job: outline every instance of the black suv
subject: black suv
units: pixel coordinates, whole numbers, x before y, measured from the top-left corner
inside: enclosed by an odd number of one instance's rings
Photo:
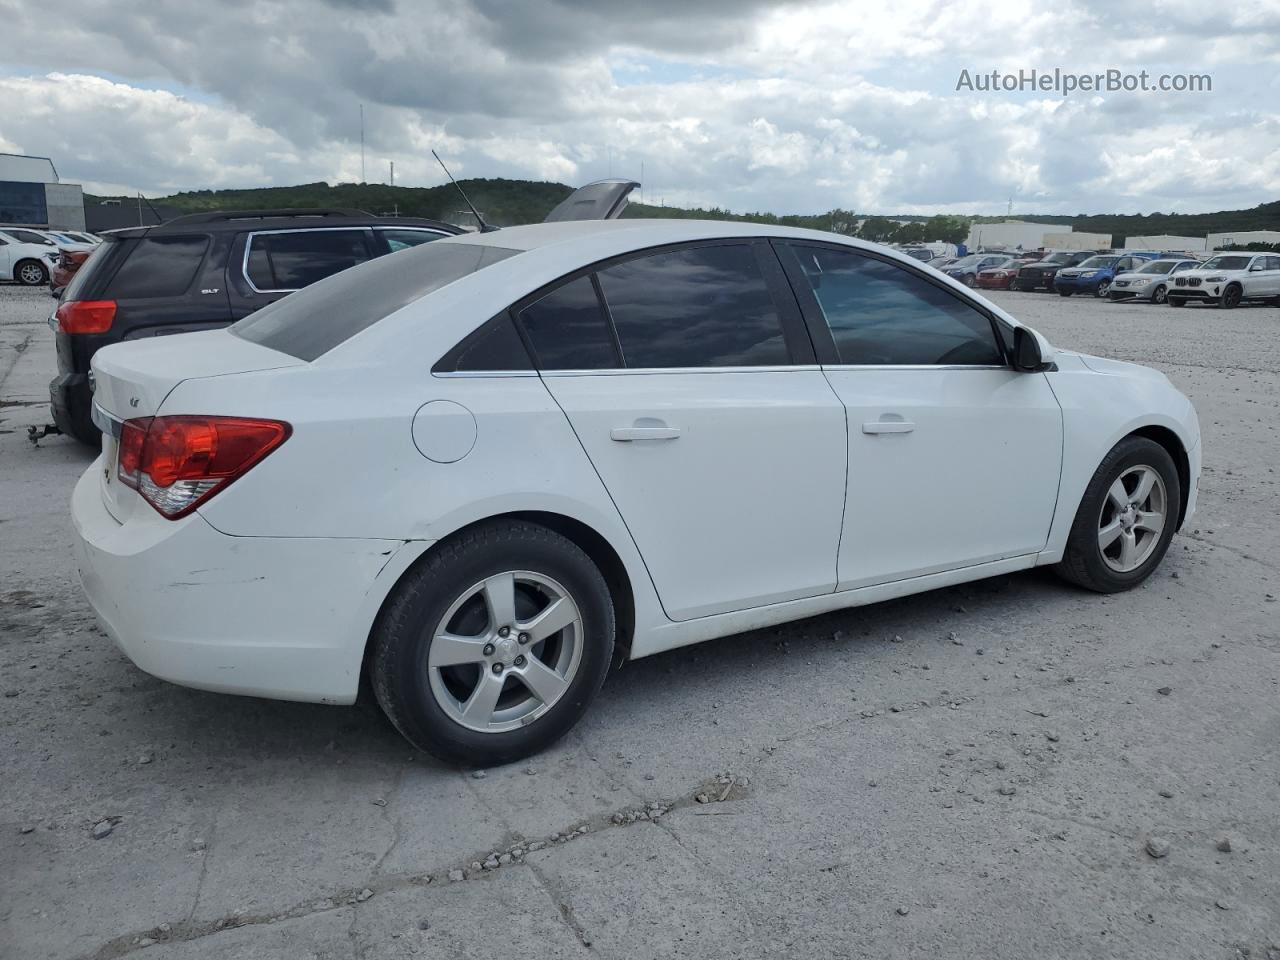
[[[1033,291],[1040,288],[1049,293],[1054,290],[1054,280],[1059,269],[1074,266],[1097,254],[1097,251],[1063,251],[1049,254],[1040,261],[1021,267],[1012,282],[1010,288],[1016,291]]]
[[[58,375],[50,384],[52,416],[60,430],[95,446],[101,439],[91,419],[90,359],[100,347],[126,340],[212,329],[226,326],[289,293],[356,264],[407,247],[464,232],[457,226],[427,219],[379,217],[354,209],[296,209],[192,214],[157,225],[112,231],[73,276],[55,312]]]

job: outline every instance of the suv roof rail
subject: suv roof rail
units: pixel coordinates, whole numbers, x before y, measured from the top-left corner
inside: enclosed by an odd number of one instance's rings
[[[224,210],[184,215],[164,222],[165,226],[179,224],[185,225],[221,222],[244,219],[261,219],[287,217],[371,217],[368,212],[352,208],[281,208],[279,209],[244,210]]]

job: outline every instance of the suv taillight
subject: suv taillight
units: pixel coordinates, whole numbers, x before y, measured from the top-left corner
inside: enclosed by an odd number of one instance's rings
[[[60,332],[71,334],[100,334],[108,332],[111,328],[117,308],[116,300],[104,301],[66,301],[59,305],[55,314]]]
[[[134,489],[164,517],[175,520],[190,513],[256,465],[291,435],[291,425],[280,421],[232,417],[183,415],[133,419],[124,423],[118,448],[118,475],[121,482]]]

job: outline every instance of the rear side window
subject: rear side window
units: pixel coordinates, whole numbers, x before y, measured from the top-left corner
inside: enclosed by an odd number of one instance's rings
[[[516,250],[480,244],[442,241],[367,262],[357,268],[339,273],[268,305],[229,328],[240,337],[309,362],[397,310],[450,283],[517,254]]]
[[[856,253],[816,247],[796,246],[795,251],[829,328],[841,363],[861,365],[1000,365],[1004,362],[989,319],[970,305],[902,267]]]
[[[392,228],[388,229],[379,229],[379,234],[386,242],[391,252],[415,246],[441,238],[444,234],[432,231],[400,228]]]
[[[206,236],[190,237],[146,237],[138,241],[132,251],[111,280],[107,291],[112,299],[142,299],[180,296],[190,287],[203,260],[209,242]]]
[[[564,284],[519,312],[519,318],[532,345],[540,368],[550,370],[572,370],[611,369],[619,366],[619,360],[611,331],[590,276],[584,276]]]
[[[785,365],[791,362],[781,319],[750,244],[690,247],[625,261],[598,272],[600,286],[616,329],[626,367],[631,368],[666,368]]]
[[[370,259],[370,254],[364,230],[304,230],[250,235],[247,263],[247,277],[258,291],[288,291],[297,290]]]

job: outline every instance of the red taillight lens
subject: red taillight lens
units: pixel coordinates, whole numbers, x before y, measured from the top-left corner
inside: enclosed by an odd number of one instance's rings
[[[127,420],[120,436],[118,471],[121,481],[134,488],[163,516],[174,520],[187,514],[219,492],[282,444],[292,432],[289,424],[279,421],[231,417],[182,415]]]
[[[99,334],[108,332],[112,326],[117,307],[116,301],[68,301],[59,305],[55,314],[60,332],[71,334]]]
[[[129,420],[124,423],[119,441],[118,454],[118,476],[121,482],[132,488],[138,488],[143,446],[152,417]]]

